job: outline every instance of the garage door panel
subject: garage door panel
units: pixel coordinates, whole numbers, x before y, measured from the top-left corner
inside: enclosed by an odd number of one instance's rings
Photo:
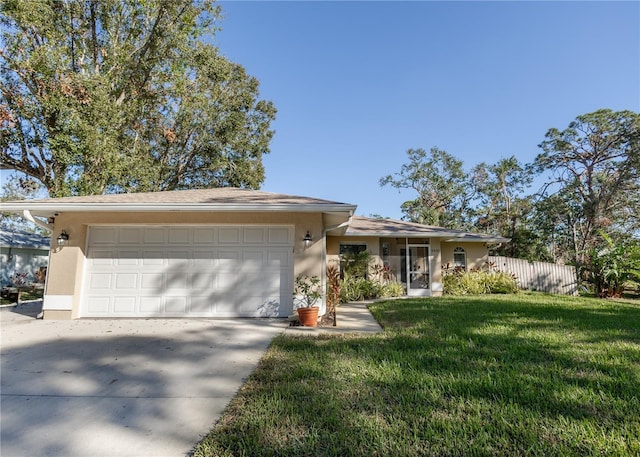
[[[161,250],[142,250],[142,264],[145,266],[164,265],[164,260],[166,256],[165,251]]]
[[[292,232],[289,228],[283,227],[270,227],[266,229],[268,234],[267,239],[268,244],[272,245],[276,244],[281,245],[293,245]]]
[[[198,227],[193,230],[193,242],[196,244],[204,244],[211,245],[217,243],[216,236],[216,232],[217,232],[216,228],[210,227]]]
[[[291,293],[293,285],[292,251],[293,231],[292,227],[256,226],[244,227],[216,226],[150,227],[91,227],[89,233],[88,259],[81,316],[172,316],[236,317],[241,316],[286,316],[291,310]]]
[[[169,235],[168,240],[169,244],[174,245],[179,244],[177,245],[184,244],[191,244],[192,240],[191,236],[192,232],[192,228],[169,228]]]
[[[93,256],[92,261],[95,266],[101,265],[105,265],[109,266],[115,264],[115,251],[111,249],[107,250],[101,249],[95,249],[93,252]]]
[[[93,296],[88,298],[87,303],[87,311],[92,315],[98,316],[101,315],[105,316],[109,315],[110,308],[109,306],[111,301],[110,297],[104,296]]]
[[[166,230],[161,227],[148,227],[143,229],[142,236],[142,242],[145,244],[166,244]]]
[[[260,269],[263,265],[264,261],[266,257],[266,253],[261,249],[245,249],[242,253],[242,258],[243,264],[248,264],[255,265]]]
[[[178,271],[174,270],[168,272],[165,276],[166,280],[165,282],[167,291],[174,289],[180,289],[184,290],[188,289],[189,285],[189,273],[184,271]]]
[[[270,267],[281,268],[290,267],[290,254],[288,250],[278,249],[271,249],[267,251],[267,266]]]
[[[206,316],[211,314],[214,310],[213,304],[210,296],[205,295],[203,296],[192,296],[189,310],[191,314],[195,314],[202,315]]]
[[[147,289],[151,290],[155,290],[159,291],[164,289],[164,273],[140,273],[140,288],[143,290]]]
[[[115,273],[115,288],[119,291],[126,289],[136,289],[138,284],[138,279],[139,273]]]
[[[91,227],[91,245],[98,246],[106,244],[112,245],[116,243],[118,239],[118,229],[114,227]]]
[[[236,273],[227,273],[221,272],[217,274],[216,279],[217,281],[216,290],[224,293],[229,294],[233,293],[234,289],[239,288],[241,280]]]
[[[140,305],[139,309],[141,314],[146,315],[158,315],[163,313],[163,298],[156,296],[140,296]]]
[[[145,229],[139,228],[121,228],[118,232],[118,242],[120,245],[133,244],[140,244],[142,237],[142,231]]]
[[[219,238],[218,242],[222,245],[229,244],[239,244],[241,239],[241,228],[233,227],[224,227],[219,229],[218,234]]]
[[[118,253],[117,265],[120,267],[132,266],[130,265],[136,266],[140,263],[141,259],[141,254],[139,250],[120,250]]]
[[[91,273],[89,277],[89,285],[93,290],[97,290],[101,289],[110,290],[111,288],[111,281],[113,277],[112,273],[109,272],[105,273]]]
[[[134,314],[136,310],[135,309],[137,298],[136,296],[120,296],[114,298],[113,312],[119,314]]]
[[[278,294],[270,297],[269,296],[263,297],[257,313],[256,317],[277,317],[282,315],[282,310],[283,306]]]
[[[225,295],[224,297],[219,299],[214,302],[215,308],[215,314],[224,317],[230,317],[235,316],[242,315],[237,303],[236,298],[230,295]]]
[[[169,295],[165,297],[165,313],[172,315],[185,315],[187,310],[187,297],[183,295],[175,296]]]
[[[193,262],[195,266],[202,267],[206,267],[211,265],[215,265],[216,261],[216,252],[212,251],[197,251],[193,253]]]
[[[185,263],[184,262],[191,259],[191,252],[188,250],[177,250],[171,249],[166,252],[165,256],[168,260],[169,265]]]
[[[216,285],[216,280],[215,273],[208,271],[196,271],[191,274],[191,288],[198,291],[203,290],[212,290]]]
[[[243,297],[241,301],[240,299],[236,309],[242,314],[247,315],[253,317],[257,317],[260,315],[259,311],[263,304],[264,303],[263,296],[250,296],[246,297]]]
[[[261,245],[265,243],[266,234],[265,232],[265,228],[244,228],[243,231],[243,244],[259,244]]]

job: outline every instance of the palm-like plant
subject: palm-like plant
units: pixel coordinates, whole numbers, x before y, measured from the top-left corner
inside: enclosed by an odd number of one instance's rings
[[[640,244],[637,240],[615,243],[610,236],[605,233],[600,233],[605,245],[598,248],[592,248],[589,253],[590,260],[587,266],[587,278],[594,286],[596,294],[601,297],[621,297],[628,283],[640,284]]]

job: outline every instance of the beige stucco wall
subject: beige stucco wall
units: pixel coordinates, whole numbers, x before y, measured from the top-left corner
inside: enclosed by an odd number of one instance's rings
[[[116,225],[121,226],[133,224],[146,225],[176,225],[219,224],[240,225],[244,224],[259,225],[291,225],[295,226],[294,261],[294,276],[301,274],[322,276],[323,241],[322,237],[324,228],[322,213],[268,212],[211,213],[207,212],[164,212],[150,213],[128,212],[87,212],[79,213],[59,213],[55,219],[55,226],[52,234],[54,247],[51,253],[48,277],[45,294],[44,319],[77,318],[79,315],[88,229],[91,225]],[[57,249],[55,239],[63,229],[69,234],[68,245]],[[304,247],[303,238],[308,230],[314,239],[309,247]],[[47,302],[55,309],[47,309]]]
[[[417,239],[413,238],[408,240],[408,244],[429,244],[432,261],[431,268],[432,296],[438,296],[442,294],[441,286],[442,282],[442,270],[448,263],[453,265],[453,252],[456,247],[461,247],[465,250],[468,269],[481,268],[486,264],[488,252],[485,243],[463,243],[445,242],[436,238],[428,239]],[[382,243],[389,243],[390,249],[389,265],[400,281],[401,264],[401,249],[406,248],[407,238],[350,237],[340,236],[327,236],[327,262],[337,261],[339,257],[339,249],[340,243],[366,243],[369,251],[377,263],[382,263],[381,250]]]
[[[294,261],[294,275],[323,276],[323,234],[324,226],[322,213],[268,212],[229,212],[221,213],[199,212],[156,212],[152,213],[126,212],[86,212],[82,213],[62,213],[57,215],[52,236],[54,240],[51,255],[45,295],[45,319],[79,318],[88,227],[94,225],[176,225],[219,224],[240,225],[244,224],[271,225],[291,225],[295,227]],[[465,249],[468,268],[481,268],[486,261],[487,249],[484,243],[449,243],[434,239],[409,239],[409,244],[429,244],[432,259],[431,272],[433,283],[441,283],[442,267],[453,262],[453,250],[459,246]],[[382,264],[382,243],[389,243],[390,248],[389,265],[400,279],[400,251],[406,246],[407,238],[351,237],[326,236],[327,263],[338,260],[340,242],[365,243],[375,262]],[[68,245],[60,249],[55,247],[55,239],[63,229],[70,235]],[[303,238],[308,230],[314,240],[309,247],[304,247]],[[440,295],[439,291],[434,286],[433,295]]]
[[[358,244],[362,243],[367,245],[367,250],[372,254],[373,262],[379,264],[383,264],[382,250],[382,246],[385,242],[389,244],[389,266],[393,271],[399,282],[401,278],[401,249],[406,248],[407,243],[407,239],[402,237],[394,238],[384,237],[327,236],[327,258],[328,262],[337,262],[339,259],[339,247],[341,243],[346,244]],[[441,275],[440,266],[441,262],[440,253],[440,242],[436,239],[431,240],[427,238],[412,238],[408,240],[408,244],[429,244],[432,261],[431,270],[432,282],[441,282]]]
[[[465,251],[467,262],[467,270],[472,269],[480,268],[484,267],[487,260],[488,250],[485,243],[478,242],[476,243],[465,243],[447,242],[442,244],[442,267],[445,269],[448,263],[451,267],[453,265],[454,249],[458,247],[463,248]]]

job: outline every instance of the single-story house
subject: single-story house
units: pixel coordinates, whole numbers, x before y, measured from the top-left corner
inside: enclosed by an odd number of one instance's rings
[[[396,271],[406,286],[408,295],[438,295],[442,293],[441,265],[480,266],[487,260],[487,243],[503,242],[507,239],[397,221],[354,216],[356,205],[313,198],[234,188],[209,189],[57,198],[2,203],[3,211],[22,212],[25,217],[51,230],[53,239],[43,309],[45,319],[63,319],[109,317],[284,317],[292,313],[294,279],[299,275],[318,276],[325,282],[326,266],[344,252],[368,250],[374,259]]]
[[[0,229],[0,285],[5,286],[13,286],[14,285],[16,275],[20,275],[24,283],[34,283],[43,282],[44,276],[42,273],[46,270],[48,263],[50,240],[48,237],[33,233],[16,230]]]

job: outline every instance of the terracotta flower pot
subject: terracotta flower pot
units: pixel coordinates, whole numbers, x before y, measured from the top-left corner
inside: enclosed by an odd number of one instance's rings
[[[297,310],[300,323],[302,326],[316,327],[318,322],[318,317],[319,307],[309,307],[307,308],[298,308]]]

